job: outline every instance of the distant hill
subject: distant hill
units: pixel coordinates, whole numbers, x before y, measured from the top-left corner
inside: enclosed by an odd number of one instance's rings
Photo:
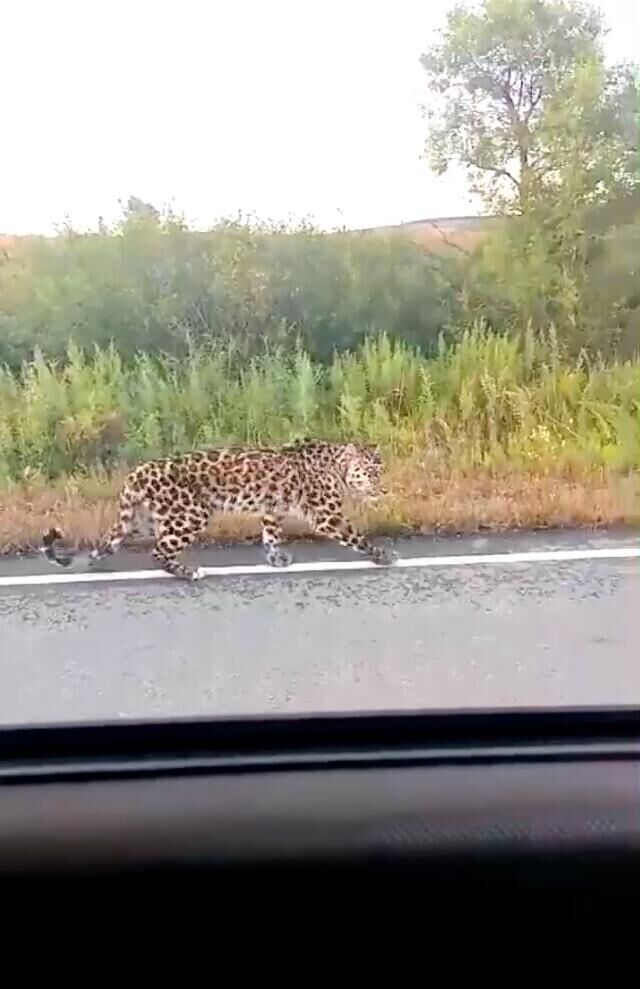
[[[483,238],[491,227],[500,221],[497,217],[457,216],[418,219],[399,224],[361,229],[361,233],[372,232],[384,235],[406,235],[426,248],[439,253],[457,249],[472,250]],[[20,237],[15,235],[0,233],[0,253],[9,254],[18,243],[38,238],[31,236]]]
[[[418,219],[399,224],[370,228],[371,232],[387,235],[397,234],[407,236],[426,248],[439,253],[459,249],[470,251],[487,235],[488,231],[500,221],[500,217],[490,216],[457,216]]]
[[[369,228],[377,233],[408,235],[417,242],[432,250],[449,246],[470,249],[476,246],[490,230],[500,223],[502,218],[497,216],[449,216],[418,219],[399,224]],[[631,226],[637,228],[640,223],[640,187],[628,193],[617,197],[603,204],[591,207],[587,213],[585,220],[589,232],[617,237],[621,228]]]

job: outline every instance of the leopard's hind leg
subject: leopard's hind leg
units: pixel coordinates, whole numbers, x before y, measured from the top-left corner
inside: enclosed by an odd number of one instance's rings
[[[136,506],[133,493],[126,488],[122,492],[119,499],[118,520],[113,524],[100,542],[90,553],[91,562],[97,562],[117,552],[126,538],[132,531]]]
[[[262,515],[262,541],[268,565],[280,568],[289,566],[292,561],[291,555],[281,548],[282,536],[282,517],[274,513],[267,513]]]
[[[182,565],[178,559],[179,554],[196,540],[206,529],[210,516],[210,511],[205,505],[193,504],[186,507],[176,507],[166,516],[156,521],[156,540],[152,555],[165,571],[174,576],[191,581],[199,579],[203,574],[201,568],[193,569]]]

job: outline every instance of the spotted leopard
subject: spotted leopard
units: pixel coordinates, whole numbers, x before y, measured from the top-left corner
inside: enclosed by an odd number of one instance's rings
[[[347,495],[373,502],[386,493],[380,481],[385,466],[377,446],[303,440],[277,448],[227,448],[198,451],[142,463],[129,472],[120,494],[118,519],[89,557],[93,563],[117,551],[145,512],[153,528],[155,542],[152,555],[168,574],[191,580],[202,576],[202,570],[185,567],[177,557],[204,532],[213,511],[253,513],[262,517],[262,541],[268,563],[275,567],[287,567],[292,557],[282,549],[282,521],[287,514],[297,516],[308,522],[316,533],[367,555],[375,564],[388,565],[394,562],[394,555],[370,543],[345,516],[342,505]],[[44,535],[42,550],[51,562],[69,567],[73,557],[59,555],[55,547],[62,534],[55,528]]]

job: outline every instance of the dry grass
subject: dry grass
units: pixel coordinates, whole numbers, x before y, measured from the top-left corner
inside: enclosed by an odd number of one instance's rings
[[[466,473],[431,470],[412,461],[400,460],[390,466],[389,479],[393,493],[386,504],[371,512],[354,511],[353,518],[371,533],[402,534],[436,532],[462,533],[489,529],[500,530],[570,527],[601,527],[640,523],[640,479],[605,471],[587,471],[579,476],[544,473],[497,474],[486,472]],[[54,524],[62,528],[69,546],[80,548],[93,545],[115,517],[115,501],[120,478],[106,479],[96,476],[16,488],[0,493],[0,553],[25,552],[38,547],[43,530]],[[218,515],[212,523],[207,540],[223,542],[254,540],[260,531],[257,518]],[[289,536],[309,535],[301,526],[288,525]]]

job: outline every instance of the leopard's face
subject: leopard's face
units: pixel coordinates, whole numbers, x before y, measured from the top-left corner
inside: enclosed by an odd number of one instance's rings
[[[345,480],[348,490],[370,504],[376,502],[387,493],[381,482],[384,469],[384,464],[379,449],[373,446],[358,446],[351,444],[347,449],[347,455],[348,459],[345,474]]]

